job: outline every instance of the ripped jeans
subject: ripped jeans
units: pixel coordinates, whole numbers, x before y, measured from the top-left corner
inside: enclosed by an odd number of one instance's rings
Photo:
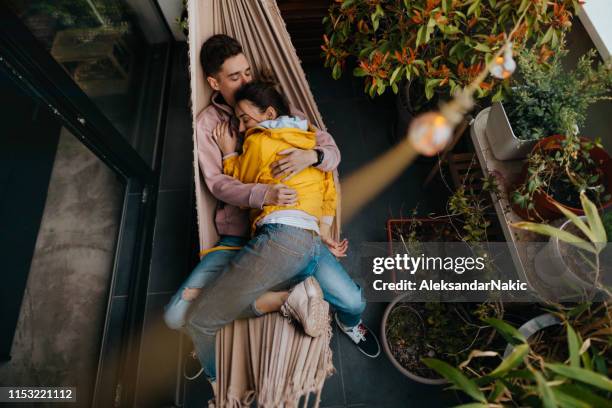
[[[309,264],[303,268],[301,272],[295,275],[288,286],[296,284],[309,276],[314,276],[319,282],[325,298],[335,310],[340,321],[345,327],[352,327],[359,323],[363,311],[366,305],[361,289],[351,278],[339,262],[329,251],[325,245],[321,245]],[[241,251],[235,250],[220,250],[208,254],[203,258],[170,301],[165,309],[164,320],[169,327],[177,330],[186,329],[193,341],[199,359],[209,379],[215,379],[215,359],[214,350],[207,349],[204,345],[186,324],[190,309],[197,300],[186,300],[181,297],[186,288],[203,288],[211,286]],[[245,238],[228,236],[222,236],[216,246],[243,246],[249,241]],[[236,318],[248,318],[260,315],[253,303]],[[231,298],[239,285],[237,282],[231,290],[223,291],[226,298]],[[249,271],[245,271],[243,276],[245,284],[253,275]],[[285,228],[279,227],[290,231],[293,227]],[[251,269],[255,265],[250,265],[247,269]],[[206,308],[201,312],[206,315]],[[299,258],[306,257],[303,253]]]
[[[195,299],[191,300],[184,299],[182,295],[186,288],[203,288],[215,280],[227,266],[232,259],[239,253],[239,250],[219,250],[211,252],[204,256],[165,307],[164,312],[164,319],[167,326],[172,329],[179,330],[184,328],[188,311]],[[221,236],[219,240],[215,246],[243,246],[248,242],[248,238],[232,236]]]

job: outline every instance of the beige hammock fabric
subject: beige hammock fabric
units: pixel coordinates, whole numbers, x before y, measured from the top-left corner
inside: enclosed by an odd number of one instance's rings
[[[296,407],[300,398],[311,393],[316,394],[316,407],[325,380],[333,371],[330,345],[331,328],[321,337],[313,339],[305,335],[277,313],[254,319],[237,321],[227,326],[217,334],[217,399],[212,406],[223,407],[246,407],[256,400],[259,407]],[[272,70],[289,102],[307,115],[310,121],[321,129],[325,128],[277,6],[275,0],[188,0],[189,26],[189,43],[193,129],[198,113],[209,104],[212,91],[204,79],[199,59],[199,53],[202,43],[213,34],[224,33],[234,37],[241,43],[253,67],[266,67]],[[216,202],[203,181],[199,167],[197,138],[194,130],[194,169],[200,250],[210,248],[218,239],[213,220]],[[336,234],[340,224],[336,222]]]

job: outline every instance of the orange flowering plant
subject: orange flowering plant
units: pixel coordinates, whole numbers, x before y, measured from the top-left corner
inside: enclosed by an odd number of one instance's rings
[[[495,53],[507,41],[505,37],[524,13],[524,17],[511,39],[517,52],[527,44],[554,50],[562,42],[563,34],[571,25],[571,20],[578,6],[578,0],[335,0],[324,19],[325,31],[322,48],[326,66],[332,68],[332,76],[336,79],[340,77],[349,57],[357,58],[357,67],[352,71],[355,76],[365,78],[365,91],[371,96],[383,94],[389,86],[396,94],[403,80],[419,80],[424,87],[426,99],[431,99],[436,92],[454,92],[455,88],[465,86],[482,70]],[[495,91],[495,99],[501,98],[502,89],[498,81],[490,80],[481,84],[477,97],[483,97]]]

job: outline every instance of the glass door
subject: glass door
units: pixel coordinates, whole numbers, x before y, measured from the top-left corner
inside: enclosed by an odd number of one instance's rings
[[[156,154],[164,123],[164,101],[171,45],[169,32],[159,16],[156,3],[127,0],[0,0],[0,115],[3,123],[0,134],[0,247],[6,284],[0,285],[0,385],[77,386],[78,407],[131,406],[150,261],[158,181],[156,168],[161,158]]]

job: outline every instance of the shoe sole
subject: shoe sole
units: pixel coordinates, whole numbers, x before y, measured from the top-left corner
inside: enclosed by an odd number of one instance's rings
[[[376,358],[380,355],[381,351],[381,347],[380,342],[379,342],[377,337],[373,334],[372,335],[378,347],[378,351],[376,354],[372,355],[367,353],[363,350],[353,341],[349,337],[349,341],[364,355],[370,358]],[[348,337],[342,328],[342,326],[338,319],[337,314],[334,314],[334,320],[340,331]],[[372,333],[370,329],[364,324],[364,325],[370,333]]]

